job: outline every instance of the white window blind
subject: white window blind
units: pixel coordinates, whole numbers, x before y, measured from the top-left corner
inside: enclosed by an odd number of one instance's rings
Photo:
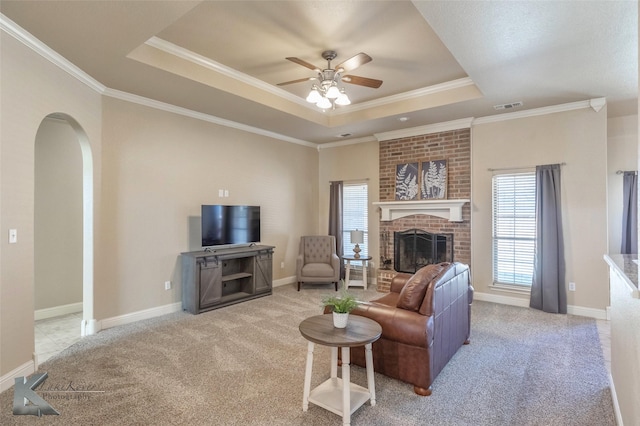
[[[359,230],[364,231],[364,243],[358,245],[361,250],[360,255],[364,257],[368,256],[368,184],[364,183],[345,183],[343,187],[343,251],[345,255],[354,255],[353,249],[355,245],[350,240],[350,232],[354,230]]]
[[[533,277],[536,223],[535,222],[535,189],[536,183],[535,172],[512,174],[502,174],[493,176],[493,276],[494,284],[502,284],[522,286],[531,286]]]

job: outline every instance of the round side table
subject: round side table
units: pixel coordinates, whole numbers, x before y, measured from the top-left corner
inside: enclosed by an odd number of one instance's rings
[[[310,317],[301,322],[299,326],[300,333],[308,340],[308,349],[304,384],[303,403],[303,411],[307,411],[310,402],[343,417],[343,425],[349,425],[351,413],[370,400],[371,406],[375,406],[375,390],[372,347],[372,343],[380,338],[383,329],[375,320],[351,314],[346,328],[340,329],[333,326],[332,313]],[[330,378],[312,390],[310,389],[313,363],[313,354],[315,343],[331,347],[331,371]],[[350,383],[350,348],[365,345],[365,355],[367,379],[367,388]],[[337,378],[338,348],[341,348],[342,378]]]

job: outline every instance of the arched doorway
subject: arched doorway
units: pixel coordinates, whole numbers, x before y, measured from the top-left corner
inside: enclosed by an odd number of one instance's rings
[[[93,299],[93,260],[94,256],[93,219],[93,164],[91,148],[86,133],[74,118],[64,113],[55,113],[47,116],[41,123],[36,137],[35,222],[35,287],[36,315],[41,311],[55,313],[82,309],[79,336],[96,334]],[[48,306],[39,312],[39,306]]]

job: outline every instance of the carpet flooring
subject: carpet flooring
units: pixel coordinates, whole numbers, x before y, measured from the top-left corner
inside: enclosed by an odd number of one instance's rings
[[[292,286],[276,287],[273,295],[194,316],[181,312],[110,329],[85,338],[41,365],[38,372],[48,372],[48,379],[35,391],[61,414],[57,416],[16,416],[12,414],[13,388],[0,394],[0,425],[13,425],[340,425],[340,417],[312,404],[307,412],[302,412],[302,397],[307,341],[299,334],[298,325],[304,318],[321,313],[320,299],[333,291],[329,288],[306,288],[299,292]],[[461,348],[436,379],[431,397],[416,396],[411,385],[375,374],[377,406],[364,405],[352,415],[352,425],[616,425],[607,374],[600,346],[595,320],[578,316],[548,314],[535,310],[476,301],[473,305],[471,344]],[[329,348],[316,345],[312,387],[329,377]],[[353,365],[351,372],[353,382],[366,386],[365,370]],[[359,299],[368,300],[379,295],[373,290],[352,289]]]

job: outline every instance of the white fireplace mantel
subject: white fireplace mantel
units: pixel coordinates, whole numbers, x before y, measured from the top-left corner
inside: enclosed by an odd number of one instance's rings
[[[382,212],[381,221],[390,221],[407,216],[418,214],[422,214],[431,215],[447,219],[451,222],[462,222],[462,206],[471,200],[465,199],[448,199],[446,200],[431,200],[409,201],[375,202],[373,204],[379,206]]]

